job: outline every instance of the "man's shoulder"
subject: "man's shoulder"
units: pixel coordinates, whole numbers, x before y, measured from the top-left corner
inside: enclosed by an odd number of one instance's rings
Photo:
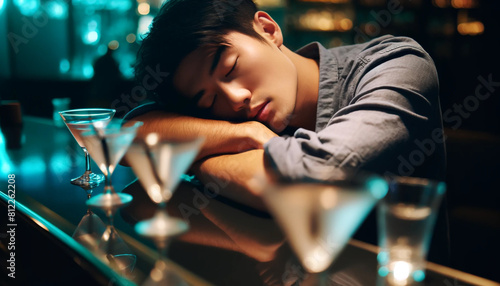
[[[416,50],[420,52],[426,52],[419,43],[413,39],[409,37],[401,36],[385,35],[380,37],[375,38],[363,43],[360,43],[331,48],[327,50],[333,54],[344,55],[352,55],[358,57],[361,55],[365,56],[374,55],[382,55],[382,54],[397,50]]]

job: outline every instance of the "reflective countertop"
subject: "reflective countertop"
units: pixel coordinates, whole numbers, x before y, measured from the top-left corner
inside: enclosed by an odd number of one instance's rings
[[[137,259],[129,272],[118,273],[88,249],[71,238],[79,222],[87,212],[85,191],[68,181],[84,172],[84,155],[66,127],[55,127],[51,120],[25,116],[24,120],[22,148],[15,150],[6,150],[4,138],[0,137],[0,188],[4,193],[1,207],[7,210],[8,190],[8,174],[15,174],[15,187],[16,217],[19,221],[17,240],[27,244],[30,240],[22,235],[50,237],[51,249],[58,253],[65,253],[69,261],[77,262],[75,266],[63,264],[54,269],[42,263],[49,260],[41,249],[49,246],[36,244],[42,239],[33,239],[34,248],[17,244],[18,274],[17,282],[32,282],[37,276],[29,276],[24,260],[36,260],[49,284],[59,286],[60,281],[54,277],[64,277],[65,268],[75,267],[95,278],[94,283],[102,285],[140,285],[145,281],[154,265],[157,253],[153,242],[136,234],[133,227],[136,222],[151,217],[157,206],[146,196],[130,167],[118,166],[112,177],[114,188],[133,195],[133,202],[115,215],[114,224],[125,243]],[[184,179],[167,206],[170,214],[184,219],[190,224],[190,231],[170,241],[168,254],[169,266],[190,285],[313,285],[317,279],[326,279],[330,285],[377,285],[377,246],[352,239],[324,277],[306,273],[292,252],[283,233],[270,215],[235,203],[207,191]],[[425,285],[500,285],[482,278],[429,262]],[[6,226],[2,225],[0,251],[8,256]],[[37,230],[32,235],[20,230],[28,227]],[[92,210],[105,222],[104,212],[98,210]],[[93,189],[93,194],[102,193],[103,185]],[[4,274],[0,282],[12,283]],[[100,172],[93,162],[93,172]],[[2,221],[8,216],[2,211]],[[84,280],[72,281],[76,285]]]

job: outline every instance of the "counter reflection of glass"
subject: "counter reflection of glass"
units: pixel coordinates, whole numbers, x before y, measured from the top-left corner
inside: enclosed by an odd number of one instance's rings
[[[378,223],[379,243],[381,250],[377,257],[379,264],[379,273],[381,284],[396,285],[410,285],[425,281],[425,261],[429,247],[435,221],[439,208],[440,203],[446,189],[445,183],[418,178],[398,177],[390,181],[388,194],[380,203],[378,209]]]
[[[270,186],[263,194],[265,200],[287,237],[292,248],[295,252],[303,267],[310,273],[324,273],[330,266],[379,199],[383,198],[387,191],[387,182],[381,178],[375,177],[367,177],[349,181],[323,182],[300,182],[277,184]],[[324,275],[319,274],[317,284],[326,283]]]
[[[234,202],[218,195],[217,188],[212,185],[210,191],[185,177],[184,181],[180,183],[168,205],[169,215],[189,220],[189,231],[171,240],[167,258],[175,263],[169,263],[174,268],[176,263],[188,270],[193,272],[213,285],[270,286],[314,285],[319,275],[306,272],[287,242],[286,238],[274,219],[264,210],[257,210]],[[375,255],[356,246],[357,241],[353,241],[336,259],[336,263],[329,269],[326,278],[331,285],[374,285],[376,275]],[[136,181],[126,187],[125,191],[134,195],[134,201],[120,214],[131,223],[135,223],[137,219],[144,219],[154,214],[150,211],[155,205],[147,196],[143,187]],[[184,276],[180,271],[181,276],[192,285],[198,285],[196,281],[190,280],[188,275]],[[226,186],[221,182],[218,188]]]
[[[169,269],[168,263],[165,263],[164,258],[166,255],[168,240],[173,237],[185,232],[188,228],[187,223],[181,219],[170,217],[166,210],[166,205],[172,196],[181,178],[181,175],[189,168],[196,157],[204,140],[200,138],[179,142],[162,141],[156,133],[151,133],[142,141],[134,142],[126,156],[127,161],[132,167],[139,180],[149,196],[154,202],[158,204],[158,208],[155,214],[151,219],[140,222],[136,224],[135,229],[140,235],[150,238],[154,240],[159,250],[160,256],[149,278],[144,285],[185,285],[181,278]]]
[[[72,236],[73,239],[92,251],[96,251],[97,249],[99,240],[106,228],[106,226],[102,220],[97,215],[92,212],[90,207],[87,207],[87,211],[80,221]],[[92,191],[92,187],[81,187],[85,190],[87,197],[88,201],[91,197]]]
[[[113,217],[117,209],[121,208],[132,201],[132,196],[128,194],[117,193],[114,189],[111,182],[111,177],[116,166],[124,155],[136,135],[137,129],[142,126],[142,122],[137,122],[130,126],[122,127],[122,120],[113,120],[105,125],[95,121],[92,130],[82,134],[82,139],[90,154],[105,176],[105,185],[103,193],[91,198],[87,201],[87,205],[100,208],[104,211],[108,219],[108,225],[99,242],[99,250],[106,254],[109,261],[112,266],[123,272],[129,272],[135,263],[135,255],[132,255],[129,249],[118,234],[113,225]]]
[[[71,133],[85,154],[85,172],[82,176],[72,179],[70,183],[83,187],[94,187],[105,180],[103,175],[96,174],[91,171],[90,157],[86,147],[81,137],[81,133],[91,130],[93,123],[100,122],[100,125],[105,126],[113,117],[116,111],[113,109],[91,108],[84,109],[75,109],[58,112]]]

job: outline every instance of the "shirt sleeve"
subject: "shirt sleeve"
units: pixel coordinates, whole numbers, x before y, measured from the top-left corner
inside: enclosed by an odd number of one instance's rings
[[[318,132],[298,129],[292,137],[276,137],[267,142],[264,147],[267,155],[282,178],[294,179],[341,179],[369,166],[373,172],[383,173],[388,163],[409,147],[409,142],[420,133],[429,131],[430,123],[440,117],[433,113],[439,112],[437,72],[431,59],[420,47],[398,46],[378,53],[379,57],[375,58],[362,70],[351,91],[353,95],[347,96],[349,103],[335,113],[326,127]]]

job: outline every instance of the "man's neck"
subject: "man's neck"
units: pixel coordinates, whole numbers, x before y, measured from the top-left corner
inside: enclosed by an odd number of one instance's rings
[[[294,64],[296,66],[298,79],[296,105],[291,119],[289,125],[293,127],[299,127],[314,131],[316,124],[316,117],[317,105],[319,90],[319,66],[318,62],[312,59],[304,57],[291,51],[283,46],[282,50],[290,59]]]

